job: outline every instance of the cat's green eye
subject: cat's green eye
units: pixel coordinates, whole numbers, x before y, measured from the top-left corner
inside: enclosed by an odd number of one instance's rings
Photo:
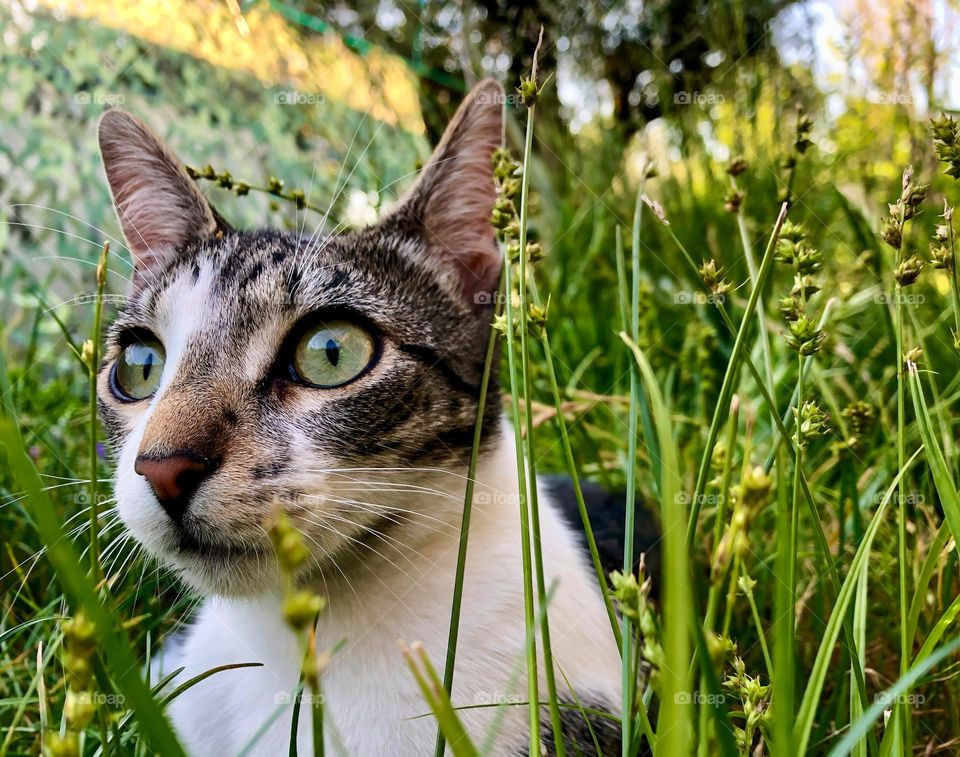
[[[120,398],[128,401],[145,399],[153,395],[159,386],[165,363],[165,352],[163,347],[156,339],[147,339],[127,345],[123,348],[113,370],[113,381],[114,391]]]
[[[359,325],[348,321],[331,321],[317,323],[306,330],[299,339],[294,351],[291,368],[294,378],[309,385],[320,388],[334,388],[348,383],[364,373],[375,357],[376,344],[372,335]]]

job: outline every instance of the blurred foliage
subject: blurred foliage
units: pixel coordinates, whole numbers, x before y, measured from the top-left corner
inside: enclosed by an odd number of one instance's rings
[[[351,35],[373,41],[436,70],[471,82],[487,74],[513,83],[529,72],[540,26],[544,27],[545,42],[539,54],[541,70],[567,69],[575,78],[609,90],[616,127],[630,133],[654,118],[676,111],[676,94],[703,91],[734,65],[763,59],[773,52],[767,27],[778,12],[797,0],[766,0],[747,2],[740,0],[653,0],[605,0],[595,3],[562,3],[539,0],[516,2],[489,0],[463,3],[347,2],[322,3],[311,0],[290,0],[292,4]],[[458,96],[446,79],[427,75],[421,102],[430,135],[438,136]],[[547,102],[547,112],[557,112],[557,105]]]
[[[352,53],[338,34],[332,32],[304,37],[267,3],[252,5],[243,14],[235,4],[206,0],[88,0],[84,2],[45,0],[40,5],[46,5],[105,26],[130,33],[147,42],[191,55],[221,68],[246,72],[268,85],[287,85],[293,88],[290,99],[295,100],[294,94],[311,104],[333,101],[367,113],[372,118],[416,132],[422,129],[413,74],[403,60],[377,47],[365,48],[363,56]]]

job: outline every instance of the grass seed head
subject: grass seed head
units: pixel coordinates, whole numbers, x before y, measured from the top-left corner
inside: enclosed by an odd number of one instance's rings
[[[788,322],[792,322],[798,320],[803,313],[803,307],[801,302],[796,296],[792,295],[780,299],[778,307],[779,311],[784,319]]]
[[[895,250],[899,250],[902,243],[902,230],[898,221],[892,218],[884,220],[880,234],[882,240],[889,246]]]
[[[54,732],[46,734],[44,738],[44,753],[45,757],[78,757],[80,753],[78,734],[72,731],[67,731],[62,734]]]
[[[951,250],[946,246],[941,244],[931,243],[929,248],[931,257],[930,264],[935,269],[949,271],[953,271],[953,256]]]
[[[743,156],[736,156],[729,163],[726,170],[729,175],[735,177],[740,175],[748,170],[748,164],[746,160]]]
[[[730,285],[725,282],[724,277],[724,269],[713,259],[704,261],[699,270],[699,273],[705,285],[716,295],[724,295],[730,291]]]
[[[798,108],[798,112],[796,128],[796,134],[794,142],[794,147],[797,153],[802,155],[814,144],[811,139],[811,136],[814,124],[812,119],[802,109]]]
[[[81,731],[91,723],[96,713],[97,705],[89,691],[77,691],[69,688],[65,696],[64,716],[69,728],[77,732]]]
[[[798,412],[794,410],[797,415],[797,422],[798,432],[793,435],[794,442],[797,446],[804,445],[810,440],[820,437],[829,431],[827,423],[828,417],[820,408],[816,401],[804,401]]]
[[[309,552],[304,544],[301,533],[295,528],[282,510],[277,510],[269,530],[270,535],[277,557],[281,572],[289,578],[309,557]]]
[[[731,189],[726,194],[724,198],[724,210],[730,213],[738,213],[743,201],[743,194],[735,189]]]
[[[762,466],[753,466],[741,479],[738,490],[738,500],[749,512],[754,512],[760,509],[769,499],[773,485],[773,478],[767,474]]]
[[[818,352],[826,336],[825,332],[817,327],[816,322],[801,313],[797,319],[788,323],[790,333],[786,337],[786,341],[789,346],[803,356],[808,356]]]
[[[915,283],[918,279],[923,267],[923,262],[917,255],[913,254],[908,258],[900,262],[896,267],[894,273],[894,277],[898,284],[902,286],[909,286]]]
[[[534,105],[539,94],[537,82],[534,78],[521,77],[521,81],[517,91],[522,103],[529,108]]]
[[[283,604],[283,616],[288,625],[297,630],[301,630],[307,627],[326,606],[325,598],[314,592],[307,590],[296,590],[287,595]]]
[[[794,284],[791,290],[791,294],[792,298],[801,298],[808,299],[821,290],[813,277],[809,275],[804,275],[796,274],[794,280]]]

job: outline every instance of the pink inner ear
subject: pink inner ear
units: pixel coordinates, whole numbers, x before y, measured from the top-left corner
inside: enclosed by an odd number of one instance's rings
[[[478,292],[489,291],[495,287],[501,263],[501,257],[490,219],[496,196],[491,173],[488,169],[473,176],[465,172],[459,176],[461,185],[448,190],[441,186],[436,188],[428,204],[423,220],[428,238],[432,244],[457,273],[465,296],[472,300]],[[489,189],[485,189],[484,184],[489,184]]]
[[[501,256],[491,223],[491,215],[496,197],[491,160],[493,152],[501,145],[503,94],[499,84],[486,79],[471,90],[453,118],[424,173],[418,188],[425,201],[421,218],[428,238],[435,251],[457,272],[464,296],[475,303],[480,292],[490,292],[496,287],[501,263]]]
[[[188,240],[185,229],[176,223],[169,223],[168,218],[184,218],[184,212],[173,203],[166,192],[159,191],[147,171],[138,171],[133,161],[121,163],[113,173],[109,172],[111,187],[115,187],[114,196],[118,216],[131,251],[136,257],[135,273],[139,275],[159,265]]]
[[[177,251],[193,241],[209,237],[217,230],[216,217],[203,195],[175,156],[151,130],[131,115],[119,110],[109,110],[101,119],[99,137],[102,156],[120,222],[134,259],[134,285],[139,286],[156,271],[168,265]]]

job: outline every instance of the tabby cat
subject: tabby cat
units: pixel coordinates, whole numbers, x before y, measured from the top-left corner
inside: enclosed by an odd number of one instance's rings
[[[311,556],[296,579],[328,598],[317,628],[318,650],[333,650],[323,674],[326,746],[330,755],[432,755],[436,725],[404,661],[397,641],[421,642],[437,667],[444,663],[464,489],[492,308],[502,260],[489,220],[495,197],[490,157],[502,140],[504,95],[498,83],[484,80],[469,93],[408,195],[371,227],[336,235],[232,229],[214,209],[168,147],[143,123],[121,110],[107,110],[98,127],[101,152],[119,218],[135,265],[128,299],[110,328],[98,381],[101,413],[115,455],[118,511],[131,535],[205,598],[190,627],[167,644],[166,668],[185,667],[178,681],[226,663],[263,663],[214,674],[174,700],[169,711],[180,738],[193,755],[235,755],[254,742],[249,753],[275,756],[289,752],[292,692],[297,688],[303,650],[281,618],[280,576],[267,528],[279,508],[301,533]],[[525,639],[516,456],[495,380],[489,388],[470,535],[453,700],[476,745],[482,744],[499,708],[473,706],[507,703],[490,754],[525,755],[529,736],[523,649]],[[548,611],[561,700],[617,714],[621,667],[598,587],[576,535],[541,482],[542,547],[547,584],[557,586]],[[619,734],[607,717],[584,722],[580,709],[564,708],[565,740],[586,752],[619,752]],[[299,753],[311,752],[309,706],[299,713]]]

